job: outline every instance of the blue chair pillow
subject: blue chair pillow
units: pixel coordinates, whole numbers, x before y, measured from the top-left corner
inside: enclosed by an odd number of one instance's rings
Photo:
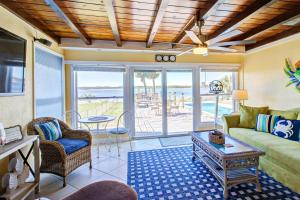
[[[58,142],[62,145],[63,145],[65,151],[67,155],[74,153],[74,152],[79,150],[83,148],[84,147],[88,146],[88,144],[89,144],[87,140],[81,139],[62,138],[60,139],[58,139],[57,142]]]
[[[49,140],[51,141],[56,140],[60,138],[62,138],[62,133],[58,120],[54,119],[54,120],[37,124],[34,126],[39,135],[42,141],[43,140]]]
[[[299,137],[300,133],[300,120],[294,120],[280,119],[275,125],[273,130],[272,133],[274,135],[287,139],[295,141],[300,141]]]

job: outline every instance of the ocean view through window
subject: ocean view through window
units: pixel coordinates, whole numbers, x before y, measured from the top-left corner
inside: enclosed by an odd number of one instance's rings
[[[185,134],[196,129],[200,126],[209,124],[212,125],[219,124],[222,115],[229,114],[233,111],[233,102],[231,98],[231,92],[234,87],[235,77],[235,72],[229,71],[198,71],[191,68],[177,68],[145,69],[141,68],[130,70],[123,68],[115,69],[96,67],[91,69],[87,68],[81,68],[81,70],[75,70],[76,78],[74,78],[76,91],[76,102],[77,110],[81,118],[103,115],[109,115],[117,117],[125,110],[132,112],[124,122],[124,126],[131,128],[133,137],[148,137],[167,136],[179,134]],[[210,93],[209,88],[209,83],[214,80],[219,80],[223,83],[224,91],[218,95]],[[107,128],[116,126],[116,120],[107,123]],[[195,86],[197,79],[199,82],[199,90],[195,90]],[[199,78],[195,79],[195,72],[200,74]],[[96,129],[96,125],[91,124],[89,128]]]
[[[123,111],[123,96],[124,91],[123,86],[123,71],[77,71],[77,94],[78,98],[77,103],[78,109],[77,107],[78,112],[82,118],[87,117],[92,117],[100,115],[104,115],[119,116]],[[116,121],[112,121],[107,124],[107,128],[111,128],[116,126]],[[96,124],[88,124],[89,128],[94,129],[96,128]]]

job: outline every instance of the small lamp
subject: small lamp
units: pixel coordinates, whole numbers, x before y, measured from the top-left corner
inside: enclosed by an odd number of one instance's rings
[[[244,101],[247,100],[248,100],[248,94],[247,90],[233,90],[232,95],[232,99],[240,102],[241,101],[242,101],[242,105],[244,105]]]

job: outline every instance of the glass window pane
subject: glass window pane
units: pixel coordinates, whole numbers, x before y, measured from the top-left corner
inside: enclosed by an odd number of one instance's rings
[[[145,71],[139,70],[134,72],[134,90],[135,112],[135,136],[138,137],[156,136],[162,134],[162,89],[161,85],[162,81],[161,71]]]
[[[216,101],[216,96],[207,96],[203,95],[202,97],[201,95],[201,122],[213,122],[215,121],[215,117]]]
[[[203,71],[205,72],[200,72],[200,88],[201,110],[201,126],[207,128],[207,129],[212,128],[221,128],[217,125],[222,125],[221,118],[224,114],[229,114],[233,112],[233,101],[231,95],[232,91],[234,87],[234,72],[207,72]],[[215,80],[218,80],[222,82],[223,86],[223,91],[218,95],[211,93],[209,87],[210,83]]]
[[[78,98],[77,102],[79,115],[83,118],[104,115],[109,115],[113,116],[117,118],[123,113],[123,72],[111,71],[77,71],[77,90]],[[94,129],[103,129],[106,123],[99,124],[102,127],[97,127],[97,124],[88,124],[89,128]],[[113,120],[107,124],[107,128],[112,128],[117,126],[117,120]]]
[[[192,78],[192,71],[188,70],[182,71],[178,70],[176,71],[167,71],[167,108],[168,130],[168,134],[171,135],[178,134],[182,134],[185,132],[193,130],[193,96],[192,83],[193,85]]]
[[[201,81],[200,85],[201,89],[200,90],[200,94],[210,94],[209,89],[209,85],[212,81],[217,80],[221,81],[223,85],[223,93],[227,94],[231,94],[233,87],[233,72],[201,72],[200,77],[200,81]]]
[[[221,119],[222,116],[226,114],[231,114],[233,111],[233,103],[232,96],[230,95],[219,95],[218,117],[219,118]]]

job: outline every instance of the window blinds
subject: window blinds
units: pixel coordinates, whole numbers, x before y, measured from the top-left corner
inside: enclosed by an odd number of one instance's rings
[[[54,117],[59,119],[63,119],[64,113],[64,94],[63,71],[63,58],[59,56],[50,53],[37,47],[35,49],[35,79],[34,83],[35,87],[35,117]]]

